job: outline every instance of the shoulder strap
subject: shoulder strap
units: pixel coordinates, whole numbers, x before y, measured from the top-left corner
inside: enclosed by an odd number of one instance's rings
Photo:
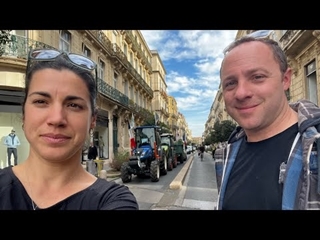
[[[320,173],[320,138],[317,138],[316,143],[317,152],[317,156],[318,172],[318,176],[317,191],[319,195],[320,193],[320,183],[319,179]],[[320,124],[316,125],[316,128],[319,133],[320,131]]]

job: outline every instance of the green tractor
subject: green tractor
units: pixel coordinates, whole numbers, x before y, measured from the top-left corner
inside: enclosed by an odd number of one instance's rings
[[[184,150],[184,145],[182,140],[181,139],[177,141],[174,144],[175,154],[178,162],[182,163],[187,160],[187,156]]]
[[[177,158],[175,152],[174,138],[173,134],[169,133],[163,133],[160,135],[161,139],[161,148],[164,155],[165,153],[168,163],[167,162],[168,169],[170,172],[172,169],[177,167]]]

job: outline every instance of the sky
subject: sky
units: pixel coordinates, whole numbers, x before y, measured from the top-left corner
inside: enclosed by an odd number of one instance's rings
[[[158,52],[165,69],[166,73],[167,94],[174,97],[177,103],[178,111],[184,115],[188,127],[191,131],[193,137],[201,137],[205,129],[205,125],[209,117],[210,109],[212,105],[219,87],[220,80],[219,73],[220,65],[223,58],[223,49],[229,45],[235,38],[237,30],[140,30],[150,50],[155,50]]]

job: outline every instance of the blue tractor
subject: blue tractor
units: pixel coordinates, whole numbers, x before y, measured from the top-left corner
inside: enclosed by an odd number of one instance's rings
[[[160,128],[159,126],[141,126],[134,128],[135,140],[136,148],[132,150],[132,153],[128,161],[123,163],[120,169],[122,182],[125,183],[132,181],[132,175],[136,175],[138,177],[143,177],[147,176],[150,177],[152,182],[158,182],[160,178],[160,175],[167,175],[167,164],[166,154],[162,154],[160,132],[159,134]]]

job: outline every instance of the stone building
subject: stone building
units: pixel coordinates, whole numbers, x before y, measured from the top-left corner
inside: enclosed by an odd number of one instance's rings
[[[291,86],[287,94],[289,103],[302,99],[306,99],[310,100],[320,106],[320,91],[319,87],[320,81],[320,37],[320,30],[273,30],[269,36],[271,38],[278,42],[286,54],[289,65],[293,70]],[[212,105],[208,119],[206,123],[204,135],[209,134],[215,121],[231,120],[231,118],[226,112],[221,94],[222,90],[220,86]],[[239,30],[236,35],[236,39],[253,32],[253,30]]]

